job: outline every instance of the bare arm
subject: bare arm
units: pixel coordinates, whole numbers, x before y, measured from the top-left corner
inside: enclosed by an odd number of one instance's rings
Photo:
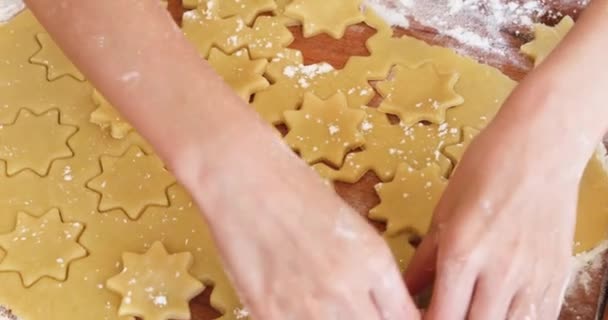
[[[49,32],[81,70],[155,148],[203,209],[229,273],[254,318],[273,320],[289,315],[295,320],[342,318],[368,320],[380,319],[382,314],[395,319],[417,319],[418,313],[406,291],[395,263],[384,242],[364,220],[325,187],[319,178],[285,146],[270,128],[262,123],[254,112],[227,87],[187,42],[163,8],[154,0],[28,0],[29,6]],[[336,232],[337,225],[358,236],[350,239]],[[99,45],[102,36],[104,46]]]
[[[580,180],[586,165],[608,128],[608,63],[605,58],[608,51],[608,0],[594,0],[565,41],[538,69],[533,71],[515,90],[487,129],[478,136],[466,152],[435,212],[433,227],[420,246],[406,276],[411,289],[416,293],[435,280],[432,302],[425,319],[557,319],[571,270],[571,257]]]

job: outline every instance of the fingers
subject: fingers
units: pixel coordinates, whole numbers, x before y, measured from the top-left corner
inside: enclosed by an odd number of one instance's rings
[[[445,258],[439,257],[439,262],[437,266],[437,273],[430,307],[425,318],[428,319],[465,319],[471,299],[479,270],[479,266],[471,260],[462,260],[451,258]]]
[[[437,232],[431,231],[423,240],[417,249],[413,258],[406,271],[405,278],[406,283],[412,295],[417,295],[431,284],[435,275],[437,256]]]
[[[505,282],[500,280],[496,281],[493,281],[488,277],[481,275],[478,279],[475,287],[467,319],[474,320],[499,319],[505,319],[507,315],[512,297],[515,290],[514,289],[510,289],[506,286],[500,286]]]
[[[540,312],[543,318],[552,319],[557,319],[561,311],[561,309],[565,296],[566,291],[570,282],[571,272],[566,272],[565,276],[559,276],[553,281],[544,294],[540,303]]]
[[[508,313],[507,320],[538,319],[538,307],[536,303],[536,299],[530,287],[521,289],[516,295],[511,303]]]
[[[385,275],[381,275],[381,279],[371,293],[371,298],[379,311],[380,319],[384,320],[407,319],[415,320],[420,318],[418,310],[411,297],[408,293],[406,289],[398,269],[395,265]]]

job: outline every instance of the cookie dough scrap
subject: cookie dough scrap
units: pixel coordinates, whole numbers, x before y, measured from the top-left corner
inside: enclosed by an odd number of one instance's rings
[[[574,21],[570,16],[566,16],[554,27],[550,27],[543,24],[535,24],[534,29],[535,39],[531,42],[526,44],[521,47],[521,51],[534,60],[536,66],[540,65],[568,33],[574,25]]]
[[[0,254],[0,272],[18,272],[25,287],[30,287],[43,277],[48,277],[60,281],[65,281],[68,275],[68,266],[75,260],[85,257],[88,253],[77,241],[85,226],[77,222],[71,223],[63,222],[59,210],[53,209],[40,217],[35,217],[23,212],[18,212],[16,226],[11,233],[0,235],[0,252],[5,251],[4,257]]]
[[[441,176],[441,171],[438,165],[433,164],[421,170],[416,170],[406,164],[400,164],[392,182],[377,184],[375,188],[381,201],[379,205],[370,210],[369,217],[374,220],[387,222],[386,235],[393,236],[406,232],[424,234],[428,231],[434,210],[447,184],[447,180]]]
[[[121,295],[122,301],[118,313],[122,316],[136,316],[146,320],[191,319],[188,302],[203,291],[204,285],[188,273],[194,260],[190,252],[169,254],[161,242],[155,242],[145,254],[124,253],[122,258],[124,266],[122,272],[107,280],[107,288]]]
[[[454,88],[460,76],[456,73],[443,74],[438,72],[433,64],[428,63],[414,68],[404,67],[400,65],[395,66],[392,76],[388,81],[379,82],[376,86],[379,92],[384,99],[378,109],[383,112],[396,115],[408,126],[423,121],[439,124],[445,122],[447,108],[448,109],[464,103],[463,97],[457,94]]]
[[[328,161],[332,166],[340,167],[347,152],[363,145],[364,139],[359,127],[365,117],[365,111],[348,108],[344,94],[339,92],[325,101],[308,92],[305,96],[303,104],[301,109],[296,111],[285,111],[286,126],[290,129],[285,138],[287,144],[300,153],[301,157],[310,164],[322,161]]]
[[[361,9],[362,0],[325,1],[323,0],[294,0],[285,7],[284,15],[293,18],[302,22],[303,26],[303,33],[304,37],[311,37],[323,33],[325,33],[336,39],[342,38],[348,26],[362,22],[365,19]]]
[[[47,71],[47,78],[49,81],[53,81],[62,76],[70,76],[80,81],[84,81],[85,77],[64,54],[61,50],[52,40],[48,34],[44,33],[40,33],[35,36],[40,45],[40,50],[35,55],[30,58],[31,63],[46,67]]]
[[[234,16],[241,16],[249,26],[257,16],[262,13],[274,11],[277,7],[277,5],[274,0],[217,0],[216,3],[218,7],[218,16],[222,18],[226,18]]]
[[[41,114],[35,114],[28,110],[22,108],[13,123],[0,125],[0,159],[6,163],[6,172],[9,176],[14,175],[24,170],[31,170],[41,176],[47,175],[53,162],[59,159],[71,158],[74,154],[68,143],[69,139],[79,130],[74,126],[61,124],[59,110],[51,110]]]
[[[350,183],[356,183],[368,171],[374,172],[381,180],[386,182],[392,180],[399,164],[406,163],[417,169],[422,169],[434,163],[438,164],[441,170],[441,175],[447,176],[452,166],[451,161],[440,152],[443,146],[458,142],[460,138],[460,130],[456,128],[450,128],[447,124],[437,125],[431,125],[417,124],[411,127],[407,127],[401,124],[391,124],[386,115],[374,108],[363,108],[366,114],[366,118],[361,124],[361,128],[365,141],[361,151],[349,153],[346,157],[343,166],[337,170],[322,164],[314,165],[315,170],[323,177],[332,181],[340,181]]]
[[[245,102],[249,102],[251,95],[268,87],[269,83],[263,75],[268,62],[264,59],[251,60],[247,49],[240,50],[229,56],[217,49],[212,48],[209,55],[208,62],[213,68],[223,79]]]
[[[121,157],[106,156],[100,159],[102,173],[87,183],[87,187],[95,191],[101,195],[99,203],[99,210],[103,212],[115,209],[122,209],[130,219],[138,219],[147,206],[155,205],[168,207],[169,203],[166,193],[166,189],[175,183],[175,179],[164,167],[160,159],[153,155],[147,155],[137,147],[132,147]]]
[[[480,132],[480,131],[474,128],[468,127],[464,127],[462,130],[462,141],[456,144],[446,146],[443,152],[452,162],[455,168],[462,158],[466,149],[467,149],[474,139]]]
[[[93,90],[92,99],[97,108],[96,110],[91,113],[90,118],[91,122],[98,125],[103,129],[109,129],[110,135],[116,139],[124,139],[133,129],[132,127],[106,99],[96,90]]]

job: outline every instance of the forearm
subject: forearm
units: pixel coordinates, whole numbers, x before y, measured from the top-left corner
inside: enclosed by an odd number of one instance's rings
[[[513,129],[522,130],[523,134],[533,134],[535,138],[527,137],[519,137],[535,142],[541,148],[546,148],[550,145],[558,145],[562,158],[569,156],[563,153],[576,153],[589,157],[608,129],[608,77],[606,57],[608,50],[608,38],[605,33],[608,28],[608,0],[594,0],[583,14],[574,28],[562,43],[542,65],[528,76],[515,91],[500,111],[493,126],[505,130]]]
[[[263,126],[253,111],[224,84],[187,41],[166,12],[156,0],[62,0],[28,0],[29,7],[67,54],[88,78],[155,148],[163,159],[186,184],[193,184],[203,170],[219,170],[227,153],[235,154],[239,147],[240,139],[246,140],[254,132],[262,132],[256,142],[260,144],[268,143],[274,138],[268,129]]]

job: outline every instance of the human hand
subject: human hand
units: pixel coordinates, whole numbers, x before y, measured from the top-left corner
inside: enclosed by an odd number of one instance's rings
[[[362,320],[419,319],[419,313],[407,292],[403,279],[387,246],[372,227],[328,188],[310,168],[300,161],[277,139],[265,132],[255,133],[256,129],[250,129],[247,137],[242,136],[233,144],[238,144],[238,153],[224,153],[218,166],[204,174],[207,182],[191,189],[200,191],[199,201],[205,212],[230,276],[253,319],[273,320],[278,319],[300,320],[321,319],[327,320],[358,319]]]
[[[545,141],[529,139],[528,131],[515,132],[516,124],[499,124],[490,127],[473,142],[455,172],[436,210],[432,227],[420,246],[406,274],[406,281],[414,294],[427,287],[434,278],[434,290],[430,306],[424,319],[557,319],[570,273],[579,180],[586,163],[580,159],[569,163],[568,157],[557,158],[549,152]]]

